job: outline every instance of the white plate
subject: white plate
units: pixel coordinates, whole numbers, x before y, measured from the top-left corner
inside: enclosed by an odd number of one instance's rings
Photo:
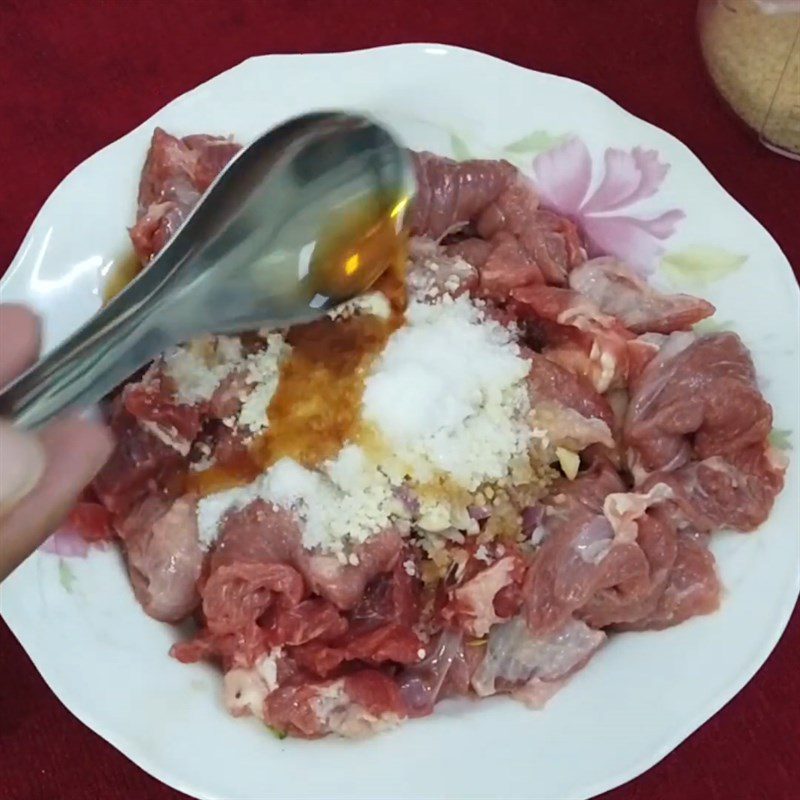
[[[50,686],[74,714],[152,775],[179,789],[202,798],[422,798],[586,798],[632,778],[661,759],[741,689],[768,656],[782,632],[798,594],[798,472],[795,458],[770,520],[756,534],[717,536],[714,547],[726,591],[721,611],[665,632],[619,635],[540,713],[504,698],[444,703],[433,716],[364,742],[276,740],[255,721],[228,718],[219,700],[219,680],[211,667],[181,665],[166,656],[177,631],[146,617],[134,601],[119,556],[111,550],[80,559],[36,553],[2,587],[2,614]],[[686,214],[672,235],[660,241],[639,238],[656,279],[701,292],[719,307],[717,319],[734,327],[753,350],[764,391],[774,406],[779,438],[798,452],[798,289],[788,263],[769,234],[721,188],[685,145],[626,112],[600,93],[572,80],[528,71],[477,53],[444,46],[408,45],[346,54],[254,57],[172,102],[143,125],[83,163],[66,178],[42,208],[2,284],[2,300],[29,302],[45,316],[47,347],[57,343],[97,309],[102,275],[127,250],[126,227],[133,220],[137,179],[151,131],[157,123],[173,133],[234,133],[242,142],[289,116],[314,108],[346,107],[371,111],[392,124],[409,146],[450,154],[506,155],[527,169],[539,151],[538,178],[568,206],[577,200],[566,189],[586,178],[590,158],[595,185],[604,171],[604,154],[620,186],[636,184],[642,168],[659,188],[652,196],[614,212],[608,195],[584,220],[602,234],[620,213],[640,220],[678,208]],[[663,182],[654,179],[655,155],[627,153],[636,146],[651,150],[672,167]],[[666,217],[659,233],[667,234],[680,213]],[[656,244],[667,254],[663,262],[650,246]],[[563,133],[579,137],[560,144]]]

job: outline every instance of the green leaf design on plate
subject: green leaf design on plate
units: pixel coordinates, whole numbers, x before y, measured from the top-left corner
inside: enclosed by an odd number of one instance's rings
[[[713,317],[698,322],[694,325],[694,329],[697,333],[706,334],[716,333],[730,331],[734,331],[734,323],[729,320],[718,320]]]
[[[76,576],[66,561],[62,557],[59,561],[58,571],[59,575],[59,580],[62,586],[68,593],[72,594],[76,580]]]
[[[462,137],[455,133],[451,133],[450,140],[451,148],[454,158],[459,161],[471,159],[472,157],[471,151]]]
[[[695,245],[680,251],[666,254],[662,259],[661,264],[662,269],[677,283],[687,282],[697,284],[706,285],[724,278],[735,272],[745,263],[747,256],[732,253],[722,248],[703,245]]]
[[[509,144],[504,148],[506,152],[521,155],[532,155],[540,153],[550,149],[560,144],[567,138],[565,134],[556,135],[544,130],[537,130]]]
[[[790,441],[791,430],[787,429],[777,429],[773,428],[768,438],[771,445],[777,449],[782,450],[789,450],[793,448]]]
[[[278,739],[281,740],[285,739],[288,735],[286,731],[282,731],[275,728],[265,723],[265,727]]]

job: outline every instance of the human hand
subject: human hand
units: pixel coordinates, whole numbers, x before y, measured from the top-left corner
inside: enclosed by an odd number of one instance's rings
[[[34,434],[17,429],[7,420],[0,419],[0,582],[44,541],[68,513],[80,492],[91,480],[111,453],[113,442],[110,432],[101,424],[67,415]],[[37,359],[40,343],[39,319],[22,305],[0,304],[0,387],[10,382]]]

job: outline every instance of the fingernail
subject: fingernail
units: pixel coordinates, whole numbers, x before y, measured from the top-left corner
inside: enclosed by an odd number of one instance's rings
[[[0,512],[6,512],[28,494],[41,478],[45,465],[44,449],[36,436],[19,430],[7,423],[0,421]]]

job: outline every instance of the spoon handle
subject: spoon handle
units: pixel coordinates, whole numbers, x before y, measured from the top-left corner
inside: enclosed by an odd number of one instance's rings
[[[124,294],[112,302],[0,393],[0,417],[10,418],[17,426],[33,430],[40,427],[60,413],[73,406],[85,406],[96,402],[149,360],[164,346],[157,326],[152,325],[150,319],[158,304],[147,305],[146,301],[161,281],[153,271],[147,270],[138,277]]]

